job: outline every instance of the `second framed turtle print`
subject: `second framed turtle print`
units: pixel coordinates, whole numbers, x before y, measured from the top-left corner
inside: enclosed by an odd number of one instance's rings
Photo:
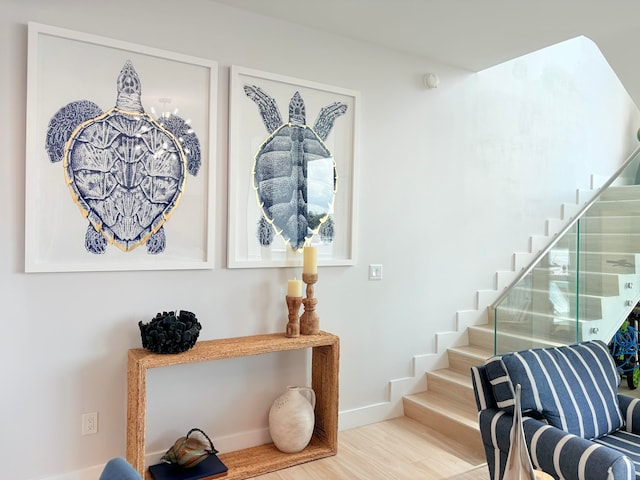
[[[350,265],[354,263],[355,180],[358,92],[346,89],[241,67],[235,65],[231,68],[230,97],[228,268],[301,266],[303,246],[317,246],[319,265]]]

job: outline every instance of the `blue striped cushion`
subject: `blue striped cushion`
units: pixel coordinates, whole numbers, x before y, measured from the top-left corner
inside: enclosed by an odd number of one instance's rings
[[[487,369],[498,405],[506,408],[513,405],[513,385],[521,384],[521,403],[523,411],[537,411],[552,425],[565,431],[586,439],[597,438],[617,430],[624,424],[618,405],[617,396],[618,376],[614,362],[605,343],[601,341],[593,341],[571,346],[527,350],[508,354],[488,360]],[[498,370],[502,365],[502,373]]]
[[[488,408],[495,408],[496,404],[494,400],[492,387],[485,372],[486,372],[486,368],[483,366],[473,366],[471,369],[471,375],[477,408],[479,412]]]
[[[502,356],[496,356],[486,360],[485,365],[486,373],[493,390],[494,399],[498,408],[507,410],[510,414],[513,412],[513,408],[515,404],[515,393],[505,366],[502,360]]]

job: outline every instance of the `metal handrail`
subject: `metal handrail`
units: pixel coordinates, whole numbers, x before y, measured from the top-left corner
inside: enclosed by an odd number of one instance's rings
[[[574,226],[589,209],[599,198],[602,193],[611,186],[614,182],[636,157],[640,152],[640,147],[638,147],[613,174],[605,184],[600,187],[596,195],[582,207],[579,211],[563,229],[555,235],[555,239],[546,247],[529,263],[527,267],[523,268],[516,278],[510,283],[490,306],[493,311],[504,299],[512,288],[516,286],[523,278],[529,274],[546,254],[557,245],[558,241]]]

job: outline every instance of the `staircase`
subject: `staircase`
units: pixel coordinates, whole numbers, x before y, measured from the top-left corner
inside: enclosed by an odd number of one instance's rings
[[[468,449],[470,453],[484,458],[484,451],[481,441],[477,417],[478,413],[475,401],[470,372],[472,366],[483,364],[485,360],[493,355],[494,325],[490,324],[467,327],[468,345],[448,348],[446,352],[449,367],[426,372],[427,391],[403,396],[404,415],[417,421],[453,439]],[[519,350],[522,345],[531,345],[531,338],[523,335],[515,334],[503,334],[503,345],[511,345],[513,351]],[[540,339],[534,339],[536,346],[544,347],[562,344]]]
[[[504,352],[540,346],[549,343],[567,344],[594,339],[609,341],[640,298],[640,185],[622,185],[607,187],[569,228],[545,252],[520,280],[501,296],[488,313],[497,326],[496,351]],[[521,341],[514,343],[513,337],[505,334],[518,334]]]
[[[598,338],[608,342],[640,298],[640,185],[635,185],[640,155],[637,150],[602,189],[595,201],[587,202],[577,216],[538,256],[498,298],[487,310],[488,325],[467,326],[468,345],[446,348],[448,367],[426,372],[427,391],[403,396],[403,406],[405,415],[459,442],[474,454],[484,456],[477,420],[477,412],[470,374],[470,367],[481,364],[496,351],[505,352],[531,348],[568,344]]]
[[[493,327],[489,325],[468,327],[469,345],[465,346],[447,348],[449,367],[426,373],[427,391],[409,395],[403,397],[404,415],[417,421],[453,439],[465,446],[472,454],[484,458],[484,451],[480,438],[475,400],[470,375],[470,367],[481,364],[493,354]]]

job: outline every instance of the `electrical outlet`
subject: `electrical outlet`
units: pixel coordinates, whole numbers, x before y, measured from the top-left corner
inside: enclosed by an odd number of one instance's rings
[[[98,412],[92,412],[90,413],[86,413],[82,415],[82,435],[90,435],[98,433]]]

